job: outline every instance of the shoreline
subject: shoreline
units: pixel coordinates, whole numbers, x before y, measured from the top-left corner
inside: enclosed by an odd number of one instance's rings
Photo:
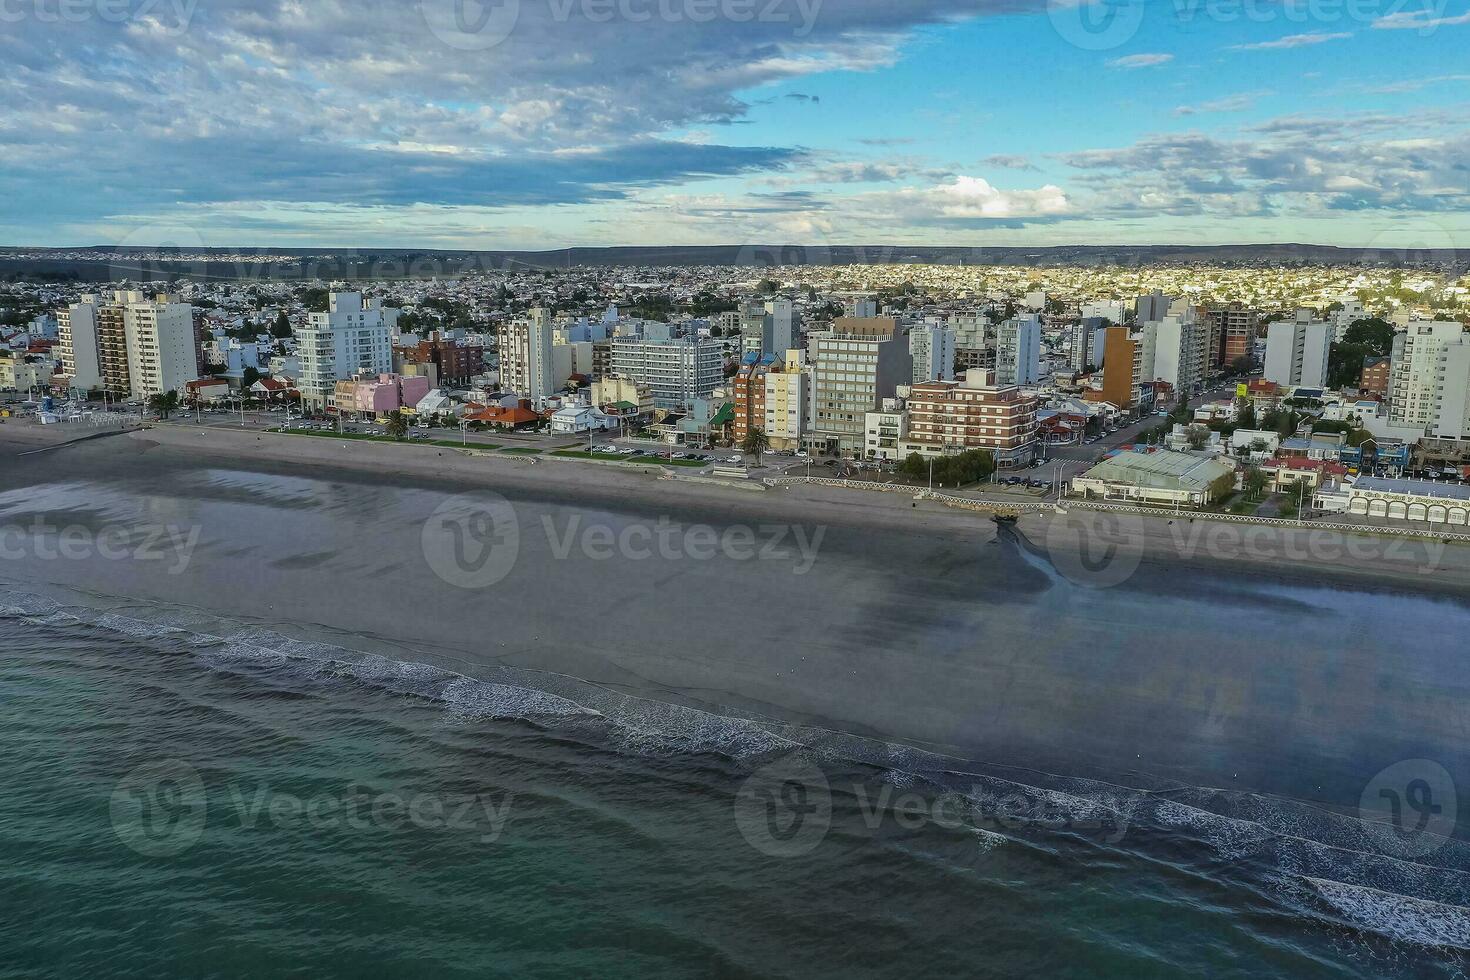
[[[373,482],[424,489],[481,489],[603,509],[652,504],[681,509],[707,507],[711,516],[798,520],[930,533],[948,530],[994,541],[997,528],[987,515],[931,501],[915,501],[905,494],[798,485],[753,491],[752,485],[728,485],[713,479],[694,480],[663,467],[488,452],[315,437],[308,439],[281,434],[163,426],[108,434],[201,460],[249,461],[272,472],[331,477],[338,470],[372,475]],[[1090,550],[1116,554],[1116,560],[1161,568],[1170,564],[1214,571],[1251,570],[1290,585],[1323,584],[1434,595],[1463,600],[1470,594],[1470,543],[1446,542],[1430,536],[1346,532],[1307,524],[1296,528],[1218,520],[1206,513],[1141,515],[1069,507],[1066,515],[1032,511],[1014,529],[1038,555],[1053,557]],[[1116,573],[1099,577],[1098,587],[1114,588]],[[88,442],[75,439],[57,443],[58,448]],[[0,428],[0,447],[11,433]]]

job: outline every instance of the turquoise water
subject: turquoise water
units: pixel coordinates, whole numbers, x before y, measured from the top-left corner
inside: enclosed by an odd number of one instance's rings
[[[0,935],[8,973],[248,975],[271,973],[550,976],[887,976],[921,971],[964,976],[1460,976],[1470,940],[1464,853],[1455,843],[1411,862],[1374,852],[1353,819],[1286,802],[1182,787],[1106,785],[1021,772],[951,773],[939,761],[893,750],[893,765],[858,764],[745,733],[671,735],[656,723],[614,729],[567,701],[474,682],[410,664],[280,656],[265,646],[17,609],[0,621],[0,707],[8,724],[0,750],[0,830],[6,843]]]

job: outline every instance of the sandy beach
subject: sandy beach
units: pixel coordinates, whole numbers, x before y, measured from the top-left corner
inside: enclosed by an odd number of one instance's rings
[[[162,606],[484,677],[509,666],[644,699],[926,747],[959,757],[1073,771],[1132,770],[1190,782],[1274,791],[1312,783],[1325,801],[1347,805],[1379,768],[1405,758],[1439,758],[1465,779],[1462,746],[1470,673],[1455,652],[1470,618],[1461,597],[1470,578],[1470,549],[1369,537],[1355,542],[1276,530],[1238,538],[1239,526],[1082,514],[1027,518],[1012,532],[977,514],[896,495],[803,487],[758,493],[657,478],[636,468],[466,455],[451,450],[163,426],[19,457],[36,444],[0,430],[0,527],[25,528],[40,514],[54,525],[102,530],[144,521],[194,537],[183,573],[175,561],[54,561],[24,551],[0,567],[13,589],[64,590],[73,600],[131,616]],[[518,538],[505,574],[484,584],[436,562],[424,530],[447,508],[487,500],[508,504]]]

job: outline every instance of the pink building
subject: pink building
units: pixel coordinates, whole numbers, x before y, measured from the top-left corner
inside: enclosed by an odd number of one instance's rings
[[[381,416],[398,410],[414,408],[430,391],[430,380],[426,377],[410,377],[393,374],[381,374],[374,377],[368,376],[337,382],[335,389],[335,404],[339,411],[364,415]]]

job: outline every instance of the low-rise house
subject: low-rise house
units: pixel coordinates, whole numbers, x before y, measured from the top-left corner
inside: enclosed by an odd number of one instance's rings
[[[1303,458],[1311,460],[1323,460],[1338,461],[1347,438],[1344,433],[1309,433],[1290,437],[1281,441],[1278,452],[1282,456]]]
[[[1269,490],[1280,492],[1305,484],[1311,490],[1329,482],[1342,479],[1347,473],[1347,468],[1334,461],[1301,457],[1276,456],[1259,464],[1259,469],[1270,478]]]
[[[1346,487],[1347,501],[1346,512],[1350,515],[1395,520],[1414,521],[1463,527],[1470,524],[1470,486],[1438,483],[1425,480],[1393,479],[1363,476]],[[1340,486],[1328,489],[1340,494],[1343,490]]]
[[[556,434],[577,434],[614,429],[618,427],[618,420],[589,405],[565,405],[550,416],[550,430]]]
[[[1281,443],[1281,436],[1275,430],[1237,429],[1230,436],[1230,448],[1232,455],[1255,461],[1263,460],[1275,454]]]
[[[184,396],[186,402],[205,404],[211,404],[221,402],[227,399],[231,394],[232,389],[229,380],[222,378],[209,378],[186,382]]]
[[[1224,499],[1236,486],[1236,468],[1224,460],[1171,451],[1149,452],[1124,451],[1113,454],[1072,480],[1073,492],[1091,498],[1172,506],[1202,507]]]

